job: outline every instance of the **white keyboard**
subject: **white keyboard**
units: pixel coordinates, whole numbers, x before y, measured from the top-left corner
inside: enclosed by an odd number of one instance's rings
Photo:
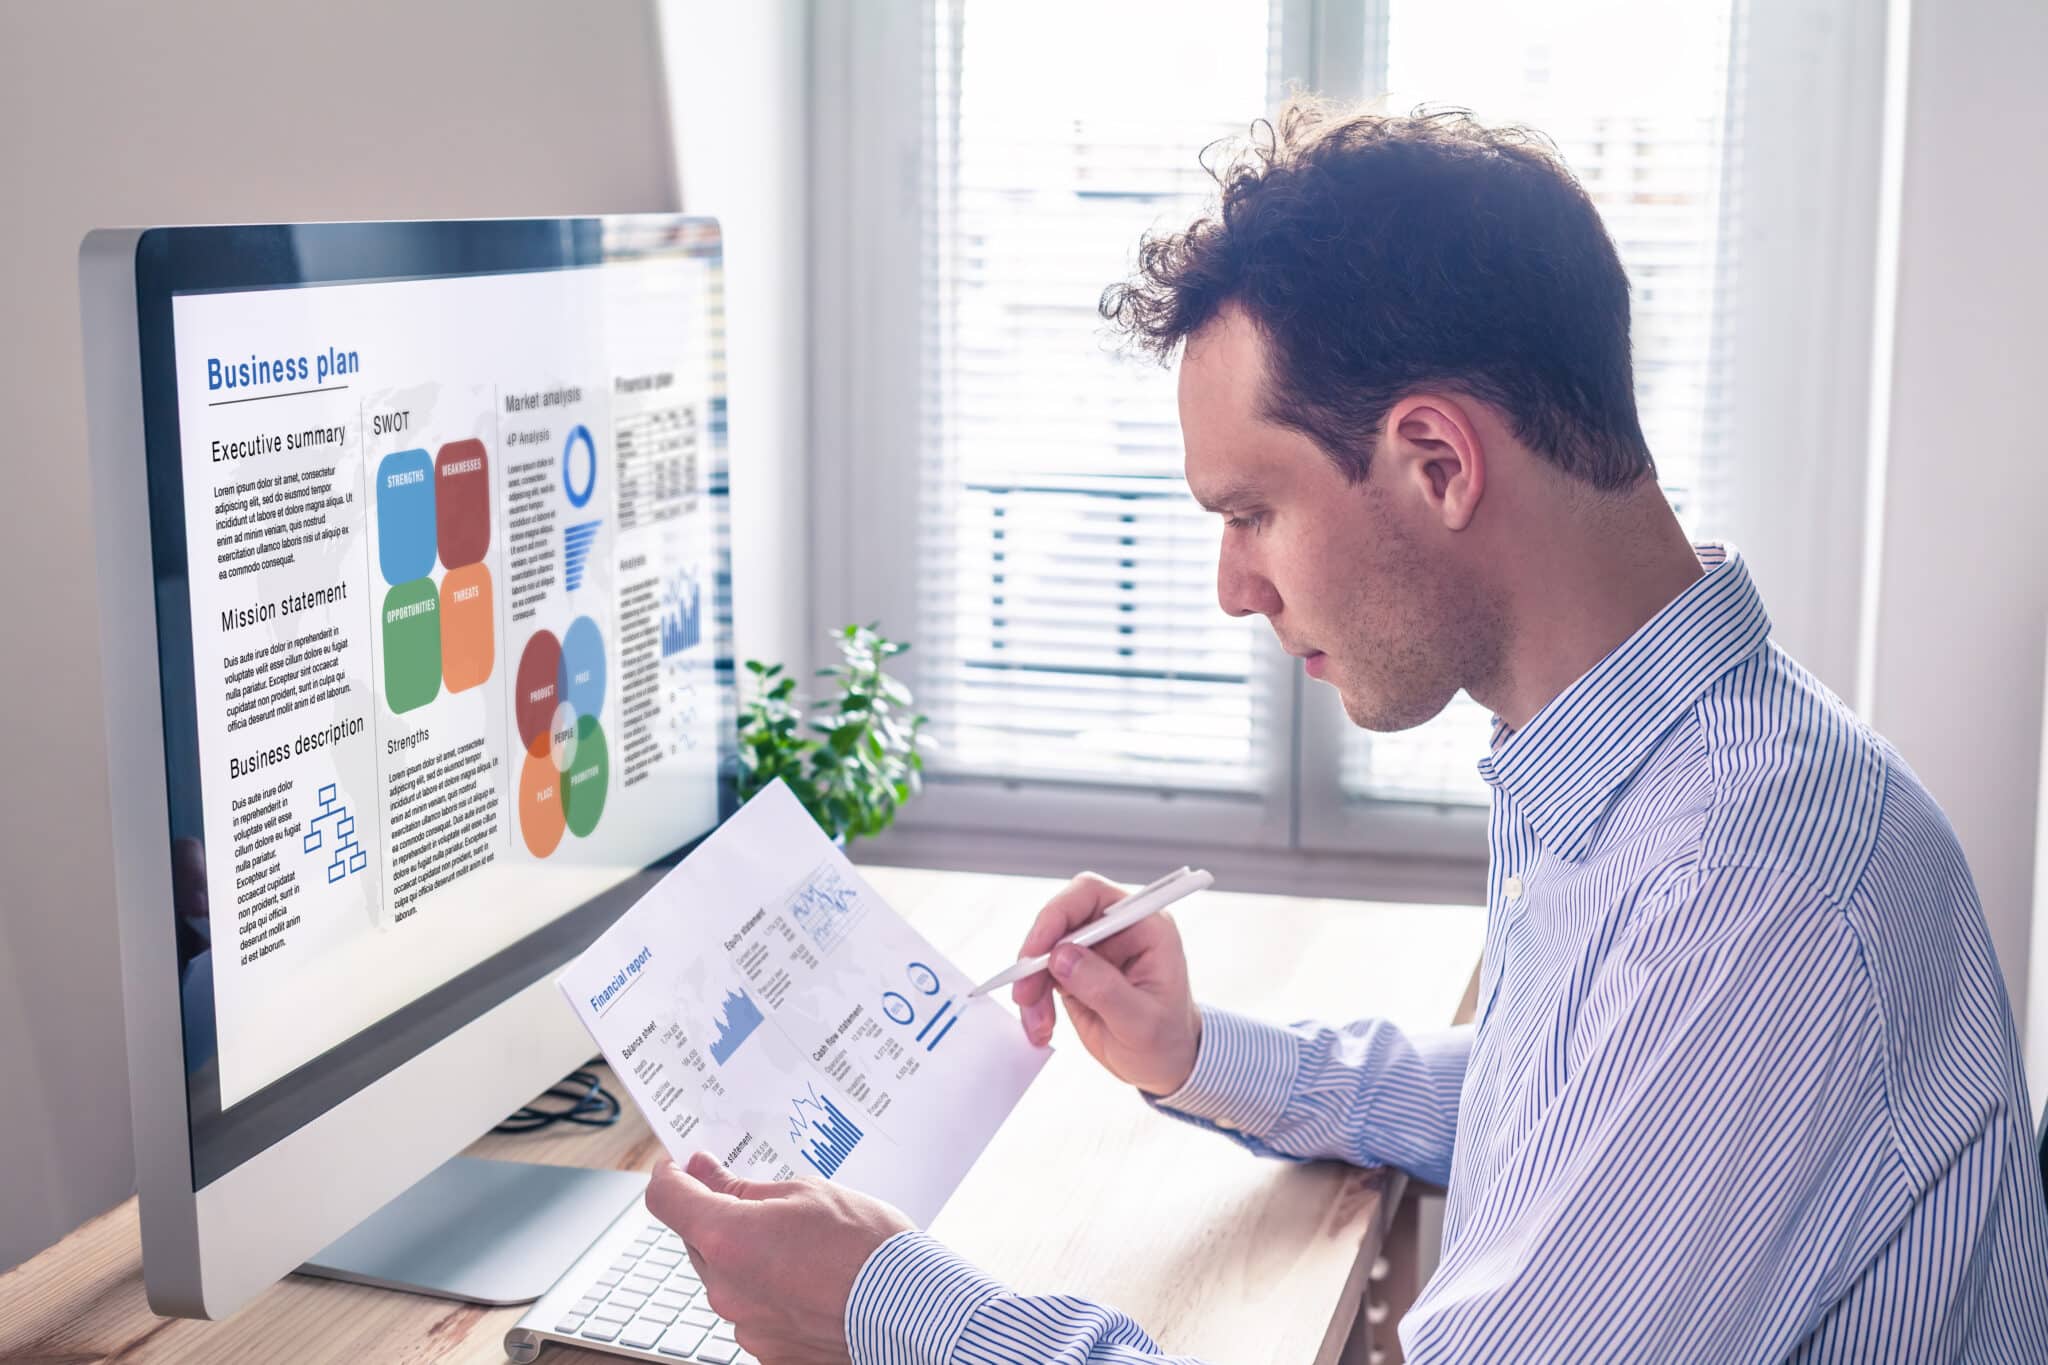
[[[504,1345],[512,1362],[533,1361],[546,1341],[555,1341],[645,1361],[701,1362],[705,1365],[758,1365],[757,1359],[737,1346],[731,1324],[713,1315],[679,1238],[648,1214],[637,1199],[508,1333]]]

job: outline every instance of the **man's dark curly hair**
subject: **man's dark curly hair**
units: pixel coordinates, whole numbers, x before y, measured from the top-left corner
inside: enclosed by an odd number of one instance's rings
[[[1376,432],[1395,402],[1420,390],[1445,389],[1485,401],[1504,413],[1520,441],[1572,474],[1604,490],[1625,486],[1655,469],[1637,417],[1632,381],[1628,282],[1591,200],[1545,140],[1524,128],[1483,126],[1462,110],[1398,116],[1338,112],[1316,102],[1294,101],[1217,169],[1221,203],[1181,232],[1145,237],[1134,277],[1103,292],[1102,315],[1162,362],[1230,302],[1243,306],[1272,349],[1265,416],[1315,440],[1354,482],[1366,477]]]

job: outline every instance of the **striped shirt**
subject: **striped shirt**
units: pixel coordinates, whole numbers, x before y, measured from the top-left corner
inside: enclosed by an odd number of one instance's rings
[[[1706,574],[1517,732],[1500,725],[1480,769],[1492,789],[1486,937],[1476,1025],[1412,1034],[1383,1021],[1279,1027],[1208,1008],[1194,1074],[1159,1106],[1270,1156],[1396,1165],[1448,1188],[1441,1261],[1400,1330],[1410,1362],[1552,1361],[1877,1362],[2048,1362],[2048,1220],[2011,1012],[1968,866],[1943,814],[1896,752],[1779,648],[1740,556],[1713,544],[1698,549]],[[1077,1297],[1015,1295],[919,1232],[882,1245],[857,1277],[846,1315],[855,1365],[937,1362],[1144,1362],[1165,1360],[1137,1323]]]

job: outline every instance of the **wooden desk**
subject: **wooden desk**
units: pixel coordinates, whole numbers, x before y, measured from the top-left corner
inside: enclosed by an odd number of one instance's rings
[[[1301,1165],[1257,1160],[1227,1141],[1159,1116],[1096,1067],[1062,1023],[1059,1051],[933,1227],[934,1233],[1019,1290],[1081,1292],[1130,1312],[1166,1349],[1239,1365],[1337,1362],[1357,1320],[1367,1273],[1398,1195],[1399,1177],[1327,1163]],[[155,1318],[145,1305],[135,1202],[131,1199],[0,1279],[0,1362],[91,1362],[502,1362],[502,1336],[521,1313],[290,1276],[224,1324]],[[1479,910],[1211,893],[1179,914],[1200,998],[1276,1018],[1354,1016],[1369,1011],[1417,1026],[1448,1022],[1472,972],[1482,938]],[[979,973],[1009,960],[1030,918],[1056,882],[875,867],[864,870],[878,890],[964,968]],[[661,1155],[658,1143],[631,1109],[616,1128],[555,1135],[483,1137],[468,1150],[477,1156],[645,1170]],[[550,1346],[542,1362],[619,1359]]]

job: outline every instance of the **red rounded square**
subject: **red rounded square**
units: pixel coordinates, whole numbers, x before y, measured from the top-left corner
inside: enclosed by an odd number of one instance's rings
[[[481,562],[487,552],[490,536],[490,489],[487,452],[482,441],[474,438],[444,444],[435,458],[435,504],[439,558],[444,566],[451,569]]]

